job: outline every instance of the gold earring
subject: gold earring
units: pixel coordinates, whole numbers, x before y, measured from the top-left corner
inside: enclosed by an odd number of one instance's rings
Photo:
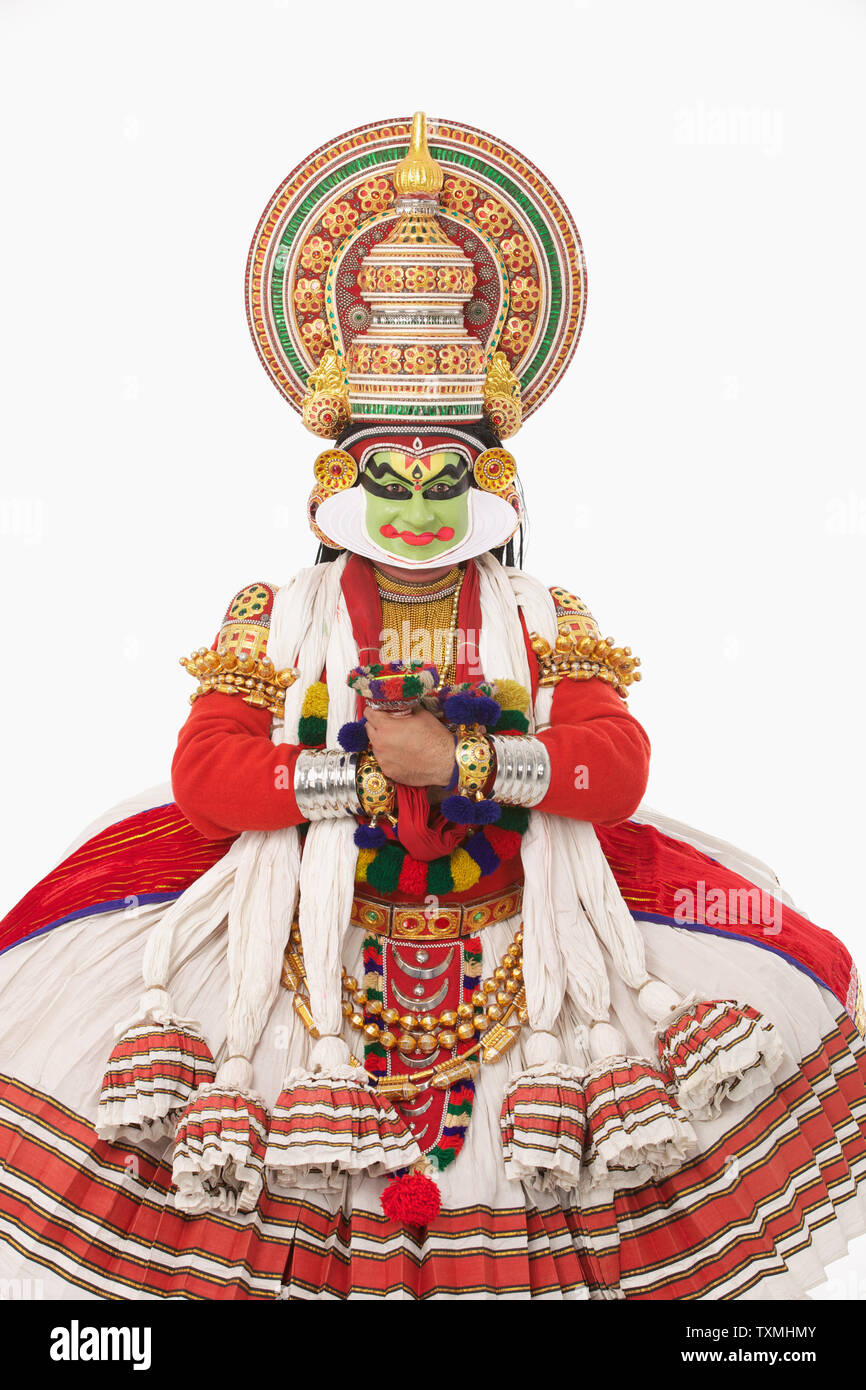
[[[314,462],[314,472],[317,488],[323,496],[331,496],[354,485],[358,476],[358,467],[353,457],[347,452],[341,449],[329,449],[320,454]]]
[[[321,503],[340,492],[353,486],[358,476],[358,467],[353,457],[346,451],[339,449],[329,449],[320,454],[315,461],[314,466],[315,483],[308,500],[308,520],[311,530],[322,543],[332,549],[342,549],[323,533],[316,523],[316,514]]]
[[[473,473],[476,484],[482,490],[503,496],[514,490],[512,486],[517,470],[516,461],[508,451],[500,448],[485,450],[475,461]]]
[[[313,533],[320,542],[331,549],[342,549],[321,530],[316,522],[316,515],[322,502],[334,494],[325,494],[317,484],[310,493],[307,506],[308,523]]]

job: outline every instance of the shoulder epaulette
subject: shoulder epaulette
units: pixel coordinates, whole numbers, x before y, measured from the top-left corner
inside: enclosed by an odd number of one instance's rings
[[[530,634],[532,647],[538,661],[540,686],[557,685],[562,679],[581,680],[599,679],[612,686],[622,698],[627,698],[629,685],[641,678],[636,668],[641,664],[628,647],[617,647],[612,638],[603,638],[596,622],[588,608],[578,597],[559,587],[552,587],[550,591],[556,610],[557,635],[554,647],[536,633]]]
[[[190,698],[191,703],[209,692],[239,696],[250,706],[269,709],[274,716],[282,717],[284,713],[285,691],[297,677],[292,670],[275,671],[273,663],[267,654],[267,645],[276,587],[260,581],[247,586],[236,594],[227,609],[212,649],[200,648],[188,658],[181,658],[181,665],[200,682]]]
[[[561,587],[554,586],[549,589],[555,605],[558,632],[567,634],[572,633],[582,636],[600,637],[600,630],[591,612],[582,600]]]
[[[246,586],[234,596],[224,615],[216,643],[216,650],[221,655],[231,652],[240,657],[264,658],[267,653],[267,645],[276,588],[262,581]]]

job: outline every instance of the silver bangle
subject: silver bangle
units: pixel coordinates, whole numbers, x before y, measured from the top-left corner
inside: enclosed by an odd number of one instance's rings
[[[551,778],[551,767],[549,754],[544,744],[534,737],[488,735],[496,756],[496,771],[493,786],[489,794],[491,799],[506,804],[532,808],[543,799],[549,789]]]
[[[360,812],[361,808],[357,793],[355,780],[358,754],[337,749],[303,750],[295,763],[294,792],[298,807],[304,819],[311,821],[339,817]]]

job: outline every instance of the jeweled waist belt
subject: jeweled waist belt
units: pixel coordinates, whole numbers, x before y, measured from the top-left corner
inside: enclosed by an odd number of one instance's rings
[[[502,893],[473,903],[432,906],[386,902],[359,892],[354,895],[351,917],[352,924],[379,935],[408,940],[447,940],[472,935],[486,927],[516,915],[522,910],[523,885],[514,885]]]

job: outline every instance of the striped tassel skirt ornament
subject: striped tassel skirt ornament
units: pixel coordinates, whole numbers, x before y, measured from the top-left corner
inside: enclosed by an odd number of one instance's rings
[[[112,1049],[102,1081],[96,1123],[97,1134],[106,1139],[153,1139],[173,1135],[178,1118],[199,1087],[213,1081],[215,1073],[214,1061],[209,1047],[195,1025],[163,1016],[159,1021],[152,1015],[124,1030]]]

